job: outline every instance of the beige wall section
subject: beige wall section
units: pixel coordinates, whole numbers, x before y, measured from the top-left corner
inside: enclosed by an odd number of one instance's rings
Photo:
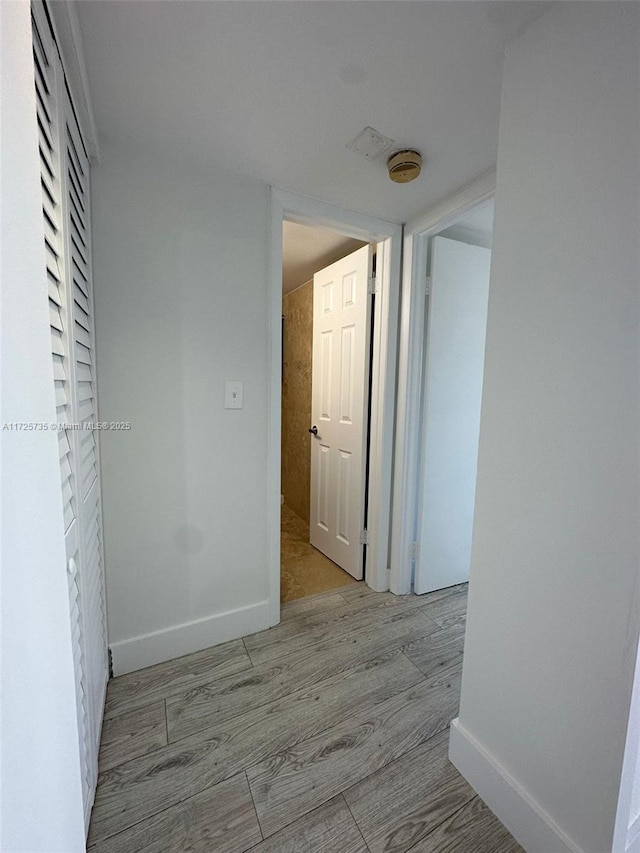
[[[286,505],[308,523],[310,519],[310,450],[308,429],[311,425],[312,358],[313,318],[313,282],[309,281],[283,297],[284,330],[283,335],[283,356],[284,360],[282,394],[282,491]]]

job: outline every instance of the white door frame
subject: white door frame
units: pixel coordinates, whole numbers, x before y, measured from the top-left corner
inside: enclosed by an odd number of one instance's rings
[[[459,217],[478,204],[495,196],[496,172],[492,170],[407,224],[404,229],[402,299],[398,348],[398,389],[394,461],[393,520],[390,555],[391,571],[389,589],[396,594],[411,593],[417,542],[417,524],[419,496],[422,402],[423,358],[425,339],[425,310],[428,239],[456,222]]]
[[[284,220],[336,229],[350,237],[379,244],[380,251],[377,259],[371,397],[370,465],[368,491],[368,522],[369,538],[366,568],[366,583],[377,592],[390,589],[389,549],[391,509],[395,387],[402,234],[402,225],[351,211],[307,197],[272,187],[269,280],[269,392],[267,520],[270,614],[270,622],[273,626],[280,621],[280,492],[281,466],[282,224]]]

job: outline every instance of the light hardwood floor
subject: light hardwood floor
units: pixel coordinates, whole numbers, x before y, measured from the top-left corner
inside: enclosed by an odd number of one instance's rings
[[[100,776],[89,836],[90,853],[350,853],[515,853],[522,850],[447,760],[448,724],[457,713],[467,591],[463,586],[421,597],[375,593],[360,583],[284,605],[281,624],[270,630],[110,681],[100,755]]]

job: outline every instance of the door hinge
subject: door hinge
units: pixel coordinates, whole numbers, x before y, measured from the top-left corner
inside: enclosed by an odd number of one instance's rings
[[[376,292],[376,276],[374,275],[368,278],[368,293],[371,294],[375,294]]]
[[[425,286],[425,296],[427,297],[431,295],[432,283],[432,279],[431,275],[426,277]]]
[[[113,666],[113,656],[111,647],[108,647],[108,678],[111,679],[114,677]]]
[[[363,529],[360,534],[360,544],[365,545],[369,545],[369,533],[367,529]]]
[[[415,561],[418,557],[418,551],[419,549],[418,542],[413,542],[411,543],[410,548],[410,558]]]

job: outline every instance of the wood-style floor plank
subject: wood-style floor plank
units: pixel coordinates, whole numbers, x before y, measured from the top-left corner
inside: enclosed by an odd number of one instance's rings
[[[260,830],[245,774],[241,773],[208,789],[197,795],[137,824],[129,829],[89,848],[89,853],[209,853],[242,853],[262,839]]]
[[[244,641],[249,654],[253,655],[261,650],[273,645],[282,643],[290,638],[303,636],[315,629],[329,628],[337,623],[350,621],[354,615],[354,606],[344,598],[341,605],[328,611],[310,612],[301,612],[273,627],[246,637]],[[362,609],[381,608],[388,606],[398,606],[398,603],[391,594],[384,593],[374,598],[368,599]]]
[[[315,736],[278,752],[248,770],[247,774],[262,830],[265,837],[276,832],[288,823],[393,761],[446,727],[458,711],[460,667],[455,667],[362,711]]]
[[[281,605],[281,620],[286,621],[304,613],[308,614],[330,610],[336,607],[344,606],[345,600],[338,592],[333,593],[319,593],[315,595],[290,601]]]
[[[480,799],[476,797],[452,816],[446,820],[432,832],[410,849],[410,853],[524,853],[523,849],[503,825]]]
[[[160,701],[104,720],[102,729],[99,756],[99,765],[101,773],[135,757],[153,752],[167,744],[167,731],[164,701]]]
[[[249,853],[367,853],[367,849],[360,833],[342,797],[338,796],[327,803],[299,819],[276,834],[258,844]]]
[[[404,853],[475,796],[474,791],[448,760],[449,729],[448,728],[365,779],[344,793],[345,799],[363,835],[371,853]]]
[[[169,736],[169,742],[174,742],[201,730],[237,716],[239,707],[245,712],[278,699],[304,687],[310,686],[349,669],[359,667],[368,660],[382,657],[399,649],[414,649],[414,643],[435,631],[442,632],[435,623],[418,610],[408,610],[376,624],[372,629],[345,635],[342,642],[335,638],[315,647],[312,652],[297,652],[267,664],[259,664],[249,671],[197,687],[183,694],[168,699],[166,704]],[[426,657],[427,651],[415,645],[417,659]]]
[[[166,748],[159,753],[132,760],[100,775],[90,830],[91,843],[109,836],[257,763],[329,728],[361,711],[386,700],[423,680],[422,674],[399,652],[380,661],[373,661],[246,713],[239,708],[237,717]]]
[[[456,624],[449,627],[441,629],[424,638],[420,638],[403,649],[404,653],[426,676],[430,676],[439,669],[447,668],[457,662],[462,662],[464,647],[464,625]]]
[[[423,596],[393,597],[357,583],[284,606],[282,626],[246,639],[252,657],[239,640],[111,681],[102,747],[101,772],[90,831],[91,853],[297,853],[369,853],[362,829],[373,853],[430,853],[522,853],[508,833],[477,799],[465,801],[471,791],[446,758],[447,725],[456,712],[466,604],[466,584]],[[160,713],[168,705],[173,744],[163,745],[166,732]]]
[[[367,606],[367,602],[383,596],[388,596],[392,593],[380,593],[375,591],[362,582],[357,583],[340,589],[339,594],[355,608],[361,606]],[[435,591],[418,596],[412,594],[393,596],[397,602],[410,601],[417,606],[424,606],[427,604],[466,590],[466,585],[459,585]]]
[[[241,639],[239,639],[176,659],[114,678],[109,681],[105,710],[105,718],[144,706],[177,693],[183,692],[198,684],[206,683],[218,678],[236,673],[251,667],[251,662]]]
[[[429,601],[421,608],[429,617],[435,621],[442,627],[448,627],[454,624],[464,623],[467,607],[467,597],[466,592],[460,592],[436,601]]]
[[[335,640],[340,637],[358,630],[367,629],[377,622],[410,609],[416,609],[422,605],[418,596],[397,597],[389,593],[378,593],[379,598],[374,598],[355,612],[351,603],[325,612],[308,615],[304,614],[265,631],[250,636],[245,639],[247,649],[254,665],[271,661],[295,653],[301,654],[325,640]]]

